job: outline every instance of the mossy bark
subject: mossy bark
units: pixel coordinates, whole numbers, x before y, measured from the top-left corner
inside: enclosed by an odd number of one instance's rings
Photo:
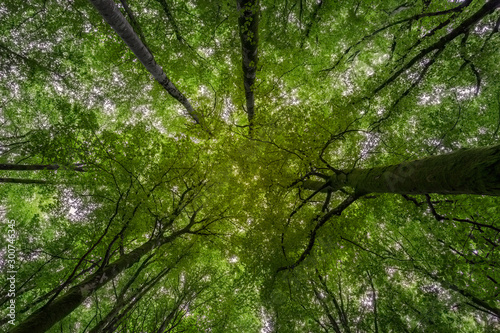
[[[330,190],[337,190],[343,187],[352,187],[357,194],[378,193],[419,194],[470,194],[500,196],[500,145],[495,146],[467,149],[463,149],[449,154],[434,156],[418,160],[392,165],[367,169],[358,169],[332,176],[328,183],[313,181],[304,181],[304,189],[317,190],[323,187],[322,192]]]

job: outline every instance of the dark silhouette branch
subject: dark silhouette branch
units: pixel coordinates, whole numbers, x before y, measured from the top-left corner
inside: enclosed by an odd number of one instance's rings
[[[350,196],[332,210],[325,214],[318,214],[313,220],[313,222],[316,221],[316,225],[310,233],[308,245],[306,247],[299,258],[292,264],[278,268],[277,271],[278,272],[285,270],[291,270],[298,266],[302,262],[303,262],[313,249],[318,230],[335,215],[340,216],[343,211],[351,204],[359,198],[359,196]]]
[[[399,76],[433,51],[445,49],[446,45],[457,37],[465,33],[474,25],[486,16],[492,13],[500,4],[500,0],[490,0],[474,14],[446,35],[442,37],[436,42],[422,50],[384,82],[374,90],[374,94],[379,92],[388,85],[396,80]]]

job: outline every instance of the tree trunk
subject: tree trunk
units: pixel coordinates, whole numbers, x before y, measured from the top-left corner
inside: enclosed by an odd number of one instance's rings
[[[239,30],[242,49],[242,66],[243,70],[246,105],[250,129],[250,134],[253,126],[253,120],[255,113],[255,108],[254,87],[256,76],[256,72],[258,60],[258,45],[259,39],[258,35],[259,13],[259,0],[237,0],[237,8],[239,12]]]
[[[99,322],[96,326],[89,331],[89,333],[99,333],[104,331],[107,326],[113,327],[121,318],[131,311],[135,304],[139,302],[143,297],[147,293],[166,275],[171,271],[172,267],[167,267],[158,274],[151,280],[141,285],[138,290],[135,294],[131,295],[125,299],[118,300],[118,301],[106,316],[106,317]],[[121,311],[125,308],[125,311]],[[120,314],[120,316],[116,315]]]
[[[117,7],[113,0],[89,0],[98,11],[107,23],[111,26],[127,45],[130,49],[144,66],[169,94],[182,104],[196,123],[200,123],[199,118],[194,109],[188,100],[169,79],[163,71],[161,67],[157,64],[152,54],[136,33]]]
[[[346,186],[354,189],[357,194],[377,193],[424,194],[436,193],[441,194],[470,194],[500,196],[500,145],[468,149],[463,149],[449,154],[434,156],[422,159],[389,166],[366,169],[357,169],[332,176],[328,182],[324,182],[308,180],[303,183],[304,188],[311,190],[319,190],[323,192],[334,191]]]
[[[48,184],[48,182],[44,180],[29,179],[11,178],[0,178],[0,183],[6,183],[25,184],[44,184],[44,185]]]
[[[51,303],[37,310],[21,323],[10,331],[12,333],[42,333],[47,331],[55,324],[64,318],[79,306],[87,297],[113,279],[120,273],[124,271],[140,260],[143,256],[149,253],[154,249],[172,241],[189,230],[192,224],[191,224],[167,237],[163,237],[151,240],[145,243],[131,252],[123,256],[103,269],[98,271],[80,283],[71,288],[62,296],[56,299]]]
[[[0,170],[17,171],[23,171],[46,170],[57,170],[61,168],[76,171],[83,172],[85,171],[82,165],[61,166],[57,164],[45,165],[44,165],[35,164],[31,165],[9,164],[0,164]]]

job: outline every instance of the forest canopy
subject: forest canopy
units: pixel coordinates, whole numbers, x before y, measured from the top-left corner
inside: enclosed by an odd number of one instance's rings
[[[500,321],[500,0],[281,0],[84,0],[4,0],[0,1],[0,330],[13,333],[58,332],[336,332],[499,332]]]

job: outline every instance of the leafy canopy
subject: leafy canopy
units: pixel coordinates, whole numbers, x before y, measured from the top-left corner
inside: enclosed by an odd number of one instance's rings
[[[495,196],[436,194],[359,193],[347,181],[354,172],[499,143],[500,113],[500,0],[437,1],[433,0],[398,1],[256,0],[221,1],[203,0],[109,1],[3,0],[0,4],[0,202],[2,221],[16,220],[16,326],[33,320],[39,331],[77,332],[494,332],[500,328],[499,199]],[[7,316],[9,282],[6,273],[0,276],[1,329],[16,330]],[[67,314],[57,301],[76,290],[91,290]],[[130,41],[121,35],[98,4],[114,6]],[[35,317],[39,308],[65,314],[53,322]],[[158,66],[168,81],[158,79],[143,60],[150,56]],[[0,268],[7,271],[6,238],[2,238]],[[345,177],[347,186],[332,188],[331,177]],[[403,178],[416,177],[417,171],[410,169]],[[394,193],[401,179],[391,177]],[[499,175],[498,158],[491,175]],[[7,235],[7,223],[1,223],[2,235]]]

